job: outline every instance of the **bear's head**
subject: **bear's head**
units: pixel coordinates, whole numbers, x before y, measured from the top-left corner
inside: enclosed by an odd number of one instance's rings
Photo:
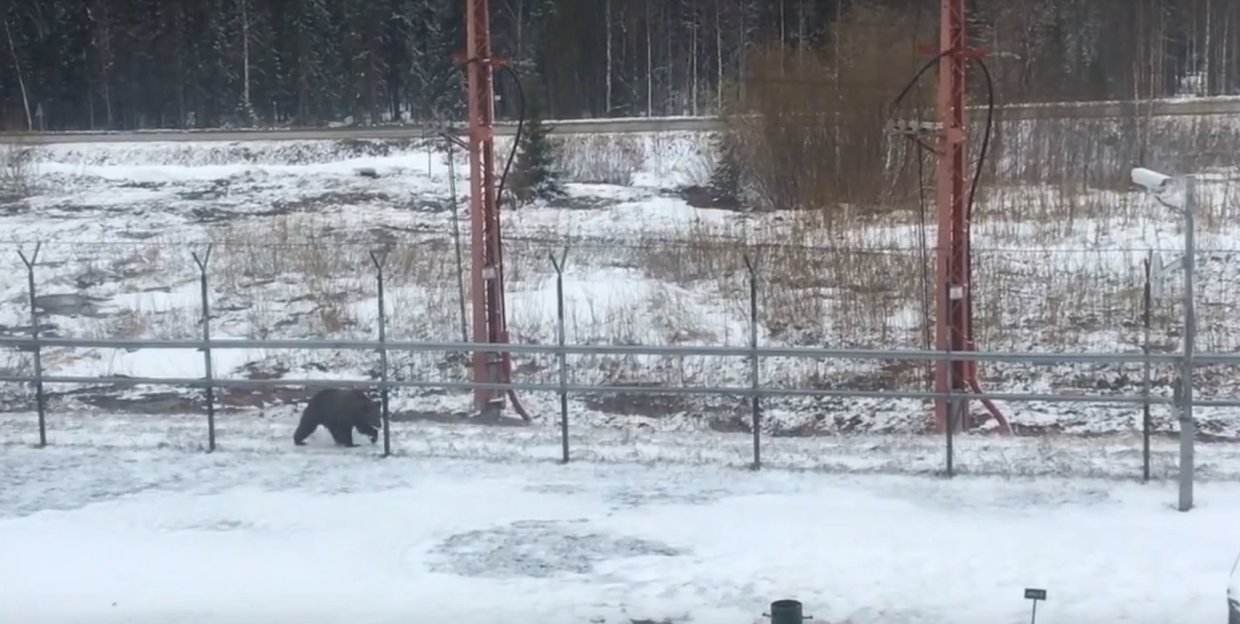
[[[374,400],[365,394],[361,394],[360,399],[360,419],[366,424],[376,429],[382,429],[381,405],[380,402]]]

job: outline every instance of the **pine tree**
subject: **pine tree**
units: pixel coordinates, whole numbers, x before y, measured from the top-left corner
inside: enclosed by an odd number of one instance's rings
[[[331,16],[324,0],[299,0],[292,14],[291,26],[286,35],[291,41],[289,59],[293,96],[292,111],[297,124],[308,124],[334,114],[334,96],[330,94],[329,84],[333,84],[329,76],[331,63],[337,54],[338,40],[325,35],[331,22]]]
[[[550,128],[542,123],[542,105],[536,78],[526,90],[526,104],[525,119],[522,139],[518,146],[518,156],[515,164],[513,193],[521,203],[527,203],[535,199],[549,200],[566,195],[560,179],[560,173],[555,166],[555,147],[550,138]]]
[[[740,162],[735,150],[735,137],[724,132],[715,134],[713,140],[717,153],[717,159],[713,169],[709,183],[711,198],[714,204],[725,206],[736,206],[739,202],[742,174]]]

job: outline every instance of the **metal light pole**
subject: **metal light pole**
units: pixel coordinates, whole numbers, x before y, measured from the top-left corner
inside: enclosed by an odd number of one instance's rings
[[[1179,511],[1189,511],[1193,504],[1194,446],[1196,429],[1193,414],[1193,362],[1196,327],[1194,297],[1195,243],[1196,180],[1193,176],[1185,176],[1184,219],[1184,290],[1183,295],[1184,315],[1183,360],[1181,373],[1182,399],[1179,412],[1180,418],[1180,448]]]
[[[1195,218],[1197,198],[1197,179],[1191,175],[1181,176],[1184,194],[1181,206],[1163,196],[1172,184],[1172,177],[1144,168],[1134,168],[1131,174],[1133,182],[1143,186],[1160,204],[1184,218],[1184,254],[1181,261],[1184,273],[1183,304],[1184,309],[1183,352],[1179,381],[1175,389],[1175,412],[1180,425],[1179,490],[1178,510],[1189,511],[1193,505],[1193,490],[1195,439],[1196,428],[1193,413],[1193,362],[1196,330],[1194,277],[1195,269]]]

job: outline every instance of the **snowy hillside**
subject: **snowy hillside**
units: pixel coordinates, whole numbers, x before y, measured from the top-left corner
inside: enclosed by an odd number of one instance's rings
[[[43,241],[36,277],[48,335],[129,338],[193,338],[199,333],[198,273],[190,254],[211,244],[212,332],[217,337],[370,339],[376,337],[376,287],[369,251],[388,250],[387,309],[390,339],[460,340],[461,328],[448,165],[442,146],[421,142],[348,142],[79,144],[38,148],[23,195],[3,200],[0,222],[7,239],[0,254],[0,334],[23,335],[29,324],[25,271],[16,252]],[[857,217],[826,224],[820,216],[780,212],[759,214],[690,206],[683,189],[706,181],[714,160],[707,135],[669,134],[581,137],[566,145],[562,161],[570,179],[567,198],[506,212],[508,316],[514,342],[551,343],[555,336],[555,283],[549,255],[569,249],[565,280],[569,343],[745,345],[749,332],[746,252],[759,270],[761,344],[883,348],[924,348],[929,234],[914,211],[879,220]],[[1062,188],[1024,185],[987,188],[975,222],[978,340],[985,350],[1139,352],[1142,262],[1154,248],[1165,263],[1174,258],[1180,235],[1175,218],[1135,193],[1091,190],[1069,195]],[[1240,247],[1230,178],[1222,172],[1205,184],[1199,281],[1200,349],[1236,350]],[[740,397],[592,395],[570,397],[573,426],[631,431],[744,433],[749,411]],[[920,400],[779,398],[766,401],[766,428],[776,436],[907,435],[923,431],[929,406]],[[739,359],[570,356],[571,383],[737,386],[748,384],[748,364]],[[1141,392],[1142,367],[984,364],[981,382],[988,391],[1134,395]],[[762,383],[778,388],[924,389],[928,366],[901,362],[783,361],[763,362]],[[52,417],[70,422],[92,413],[194,419],[201,413],[201,393],[174,388],[53,387]],[[216,376],[375,379],[378,357],[370,353],[230,350],[214,353]],[[1023,434],[1105,434],[1128,450],[1141,419],[1140,407],[1012,403],[1002,407]],[[197,351],[52,350],[43,357],[48,374],[198,377],[204,373]],[[224,418],[270,418],[289,430],[305,391],[223,391]],[[399,421],[457,423],[470,407],[466,393],[410,390],[397,393],[393,408]],[[465,380],[468,373],[460,353],[392,354],[395,375],[400,379]],[[1178,276],[1171,273],[1154,311],[1153,348],[1178,350]],[[32,392],[9,384],[4,390],[5,423],[26,440],[31,432]],[[1232,410],[1197,410],[1206,440],[1240,437],[1240,419]],[[556,377],[553,357],[516,356],[518,380],[551,383]],[[1230,396],[1240,376],[1222,368],[1201,373],[1200,395]],[[463,242],[468,245],[467,168],[458,149],[455,173]],[[554,428],[555,396],[522,396],[539,424]],[[29,372],[30,356],[10,351],[0,356],[0,369]],[[1153,369],[1153,394],[1168,395],[1171,370]],[[1166,412],[1152,411],[1160,433],[1176,430]],[[54,442],[75,435],[53,425]]]

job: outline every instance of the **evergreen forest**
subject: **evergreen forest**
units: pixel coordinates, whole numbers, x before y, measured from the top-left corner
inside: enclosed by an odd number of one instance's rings
[[[0,0],[0,128],[8,130],[121,129],[273,125],[370,124],[414,120],[458,120],[464,115],[464,75],[452,57],[464,49],[466,0]],[[780,79],[829,83],[841,93],[898,87],[920,60],[911,57],[896,70],[865,55],[896,55],[936,41],[937,0],[490,0],[495,53],[510,59],[527,92],[537,91],[547,119],[618,116],[709,115],[745,100],[744,93]],[[1229,0],[969,0],[971,42],[983,49],[1005,102],[1116,99],[1240,93],[1240,2]],[[512,79],[502,72],[497,75],[497,114],[504,119],[517,116]]]

